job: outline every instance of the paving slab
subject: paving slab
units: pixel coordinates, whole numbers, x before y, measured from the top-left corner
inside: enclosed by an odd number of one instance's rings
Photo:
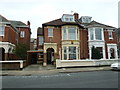
[[[0,76],[24,76],[39,75],[46,75],[60,73],[70,73],[81,72],[96,71],[107,70],[111,70],[111,67],[110,66],[98,67],[85,67],[71,68],[66,68],[56,69],[55,66],[50,65],[50,66],[45,67],[38,65],[31,65],[27,67],[22,70],[4,70],[0,72]]]

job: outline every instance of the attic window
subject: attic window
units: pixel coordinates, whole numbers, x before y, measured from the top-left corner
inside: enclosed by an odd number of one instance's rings
[[[74,16],[72,15],[66,14],[62,16],[61,20],[64,22],[74,22]]]

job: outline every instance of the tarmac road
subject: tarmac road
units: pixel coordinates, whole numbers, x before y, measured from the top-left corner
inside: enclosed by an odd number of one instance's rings
[[[24,76],[3,76],[2,79],[2,84],[3,88],[118,88],[118,80],[119,76],[118,78],[119,72],[117,71],[95,71],[93,72],[85,72],[69,73],[61,73],[44,75],[40,75]]]

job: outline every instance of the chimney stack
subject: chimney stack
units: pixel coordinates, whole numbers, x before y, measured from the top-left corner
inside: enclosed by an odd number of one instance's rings
[[[30,21],[27,21],[27,24],[30,28]]]
[[[78,13],[74,13],[74,18],[75,20],[79,19],[79,14]]]

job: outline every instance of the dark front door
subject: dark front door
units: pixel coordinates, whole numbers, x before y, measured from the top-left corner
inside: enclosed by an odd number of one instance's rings
[[[37,53],[32,53],[31,62],[31,64],[37,64]]]
[[[0,48],[0,61],[4,61],[5,57],[5,49],[4,48]]]
[[[47,50],[47,64],[52,64],[52,63],[54,59],[54,49],[50,48],[48,49]]]

